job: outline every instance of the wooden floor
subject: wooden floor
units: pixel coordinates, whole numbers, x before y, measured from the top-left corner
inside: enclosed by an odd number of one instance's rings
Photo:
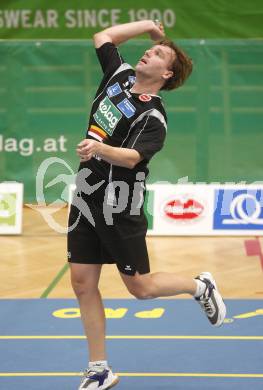
[[[216,278],[221,291],[225,298],[263,298],[263,274],[258,256],[248,258],[245,252],[244,241],[247,237],[190,237],[149,237],[147,239],[152,271],[164,271],[173,272],[186,276],[195,276],[201,271],[211,271]],[[51,230],[38,211],[24,208],[23,227],[23,236],[0,236],[0,298],[39,298],[62,269],[66,262],[66,236]],[[115,265],[104,265],[100,285],[103,298],[126,298],[131,297],[122,283]],[[70,284],[68,270],[47,296],[53,298],[69,298],[74,297]],[[56,220],[66,226],[67,209],[63,209],[56,214]]]

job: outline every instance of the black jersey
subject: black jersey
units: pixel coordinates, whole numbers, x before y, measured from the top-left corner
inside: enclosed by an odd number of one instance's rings
[[[135,81],[135,72],[133,68],[123,60],[115,46],[111,43],[107,42],[96,50],[104,75],[93,102],[91,110],[90,119],[87,130],[86,138],[94,139],[114,147],[130,148],[138,151],[143,159],[134,169],[130,169],[112,165],[95,156],[89,161],[81,164],[81,167],[87,167],[100,179],[122,180],[130,184],[134,183],[137,172],[144,172],[146,177],[148,173],[147,164],[153,155],[162,148],[166,134],[167,124],[167,118],[160,97],[156,95],[152,95],[131,93],[130,90]]]
[[[147,164],[154,154],[162,148],[166,133],[166,116],[160,97],[154,95],[136,94],[130,91],[135,81],[135,73],[132,67],[124,61],[113,44],[108,42],[96,50],[104,75],[93,102],[86,137],[115,147],[136,149],[143,159],[132,169],[112,165],[97,156],[86,162],[81,163],[76,182],[77,187],[73,198],[69,219],[68,250],[70,261],[88,264],[99,264],[116,262],[120,271],[125,274],[134,275],[137,271],[142,274],[150,271],[145,238],[147,230],[147,221],[143,208],[145,189],[144,180],[148,173]]]

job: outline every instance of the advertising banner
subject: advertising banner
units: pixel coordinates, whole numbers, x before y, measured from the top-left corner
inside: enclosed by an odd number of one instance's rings
[[[199,234],[201,235],[211,233],[211,216],[213,213],[213,192],[208,190],[209,186],[205,185],[174,185],[154,184],[147,187],[149,190],[154,192],[153,208],[152,212],[153,216],[153,222],[152,227],[147,234],[160,235],[194,235]],[[149,208],[147,213],[150,213]]]
[[[0,185],[0,235],[9,234],[21,234],[22,230],[22,219],[23,197],[23,184],[19,183],[14,183],[2,182]]]
[[[261,15],[262,17],[263,4],[261,0],[234,0],[230,2],[226,0],[215,1],[211,0],[196,1],[192,0],[183,1],[179,0],[156,0],[153,4],[152,0],[146,0],[142,3],[129,0],[124,1],[118,0],[101,0],[97,2],[90,0],[60,0],[56,1],[48,0],[22,0],[2,0],[0,6],[0,38],[7,39],[89,39],[96,32],[112,25],[146,19],[158,19],[162,21],[169,37],[176,38],[258,38],[263,36]]]
[[[199,184],[173,185],[152,185],[148,186],[149,190],[153,192],[153,205],[152,210],[153,220],[152,224],[149,228],[148,234],[153,235],[200,236],[204,235],[211,236],[228,235],[230,236],[263,235],[263,184],[246,185],[231,184],[225,185],[214,184],[208,185]]]

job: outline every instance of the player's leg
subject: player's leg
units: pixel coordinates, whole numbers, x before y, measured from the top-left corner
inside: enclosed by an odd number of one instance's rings
[[[82,214],[80,215],[79,211],[76,207],[72,205],[69,217],[69,226],[74,228],[70,228],[68,234],[68,253],[71,275],[71,281],[73,289],[79,302],[81,316],[85,332],[87,336],[89,345],[90,359],[101,360],[105,360],[105,347],[104,343],[105,333],[105,320],[104,311],[100,294],[98,287],[102,264],[100,242],[93,227]]]
[[[118,377],[114,375],[108,365],[107,361],[105,343],[105,316],[103,304],[98,286],[102,265],[98,264],[78,264],[71,261],[70,265],[72,286],[79,302],[81,317],[88,343],[89,359],[88,369],[84,373],[79,389],[93,390],[98,389],[102,390],[112,387],[118,383]]]
[[[215,281],[210,273],[201,273],[198,278],[183,277],[173,273],[164,272],[150,273],[148,254],[144,236],[136,236],[122,241],[115,246],[119,249],[119,253],[117,265],[123,280],[129,291],[136,297],[140,299],[145,299],[169,296],[173,296],[186,293],[196,298],[212,325],[218,326],[222,324],[226,314],[226,309],[222,298],[218,291]]]
[[[194,296],[195,292],[196,294],[197,285],[194,279],[177,276],[176,274],[163,272],[154,273],[140,274],[137,272],[133,275],[127,275],[121,272],[120,274],[126,286],[130,293],[139,299],[147,299],[160,297],[173,296],[181,294],[189,294]]]
[[[82,322],[88,342],[89,352],[89,358],[91,361],[106,360],[105,343],[105,317],[103,305],[98,285],[102,266],[99,264],[78,264],[71,261],[70,265],[72,286],[78,300],[80,309]]]
[[[130,292],[135,296],[142,299],[170,296],[186,293],[193,295],[196,293],[197,283],[192,279],[179,276],[173,273],[160,272],[156,273],[150,273],[150,269],[148,253],[144,235],[126,238],[115,243],[114,247],[115,251],[114,256],[117,260],[118,269],[125,284]]]
[[[95,230],[83,216],[79,217],[79,213],[77,209],[72,206],[69,218],[69,226],[73,226],[77,220],[78,222],[74,229],[70,229],[68,235],[68,254],[70,265],[72,285],[78,300],[83,324],[87,338],[89,354],[89,361],[87,370],[84,373],[79,389],[93,390],[98,389],[102,390],[111,387],[118,382],[117,376],[113,374],[107,363],[105,344],[105,316],[103,304],[98,286],[103,260],[100,241]]]
[[[217,288],[215,281],[209,272],[201,273],[196,279],[181,277],[173,273],[160,272],[156,273],[140,274],[136,271],[135,275],[130,275],[120,272],[121,277],[130,293],[139,299],[147,299],[168,296],[173,296],[186,293],[196,298],[212,325],[217,326],[222,325],[226,315],[226,308],[222,298]]]

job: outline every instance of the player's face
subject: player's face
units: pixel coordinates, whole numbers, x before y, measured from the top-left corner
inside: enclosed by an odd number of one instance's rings
[[[173,74],[171,70],[171,65],[175,58],[175,53],[170,47],[162,45],[156,45],[151,48],[147,50],[137,64],[135,68],[136,72],[140,72],[146,76],[151,77],[155,79],[164,78],[168,78]]]

